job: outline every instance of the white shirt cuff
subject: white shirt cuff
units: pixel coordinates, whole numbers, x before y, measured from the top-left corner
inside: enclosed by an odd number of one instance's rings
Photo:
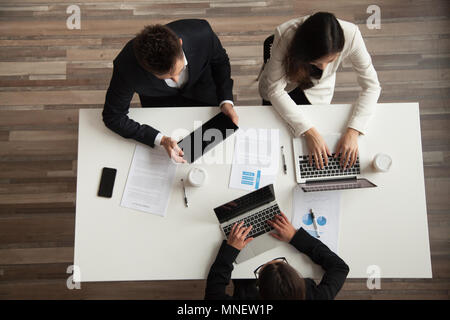
[[[154,141],[154,144],[157,145],[161,145],[161,141],[163,137],[163,135],[159,132],[156,137]]]
[[[222,101],[219,105],[220,108],[224,103],[228,103],[232,105],[234,108],[234,104],[233,101],[229,100],[226,100]]]

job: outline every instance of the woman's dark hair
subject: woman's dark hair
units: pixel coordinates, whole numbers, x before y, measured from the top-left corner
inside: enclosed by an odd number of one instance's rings
[[[167,27],[159,24],[146,26],[136,37],[133,41],[133,49],[136,57],[141,66],[148,71],[158,75],[166,74],[170,72],[178,59],[183,57],[183,51],[178,36],[171,30]]]
[[[299,88],[303,90],[312,87],[311,75],[313,70],[311,62],[326,56],[337,53],[342,51],[345,41],[343,31],[337,19],[332,13],[322,12],[318,12],[306,19],[296,30],[292,41],[288,47],[286,55],[283,62],[287,77],[290,81],[298,83]]]
[[[304,280],[296,271],[293,267],[286,263],[282,262],[277,262],[275,263],[267,264],[262,269],[259,275],[258,282],[260,297],[265,300],[305,300],[305,284]]]

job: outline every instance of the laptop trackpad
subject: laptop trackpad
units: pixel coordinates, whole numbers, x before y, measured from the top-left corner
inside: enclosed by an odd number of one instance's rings
[[[252,251],[254,252],[255,256],[267,251],[280,245],[280,241],[276,239],[268,233],[266,233],[258,237],[249,243],[249,245],[252,245]]]
[[[236,263],[240,263],[250,259],[258,255],[276,247],[280,245],[281,242],[269,235],[269,233],[260,236],[256,238],[249,243],[248,243],[246,247],[241,251],[236,259]]]

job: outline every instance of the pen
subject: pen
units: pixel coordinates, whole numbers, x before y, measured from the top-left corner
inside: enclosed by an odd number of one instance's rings
[[[184,181],[185,180],[181,179],[182,185],[183,185],[184,197],[186,207],[189,207],[187,196],[185,186]]]
[[[319,230],[315,215],[314,214],[312,209],[310,209],[310,211],[312,218],[315,230],[317,234],[317,238],[320,238]]]
[[[287,169],[285,157],[284,150],[284,146],[281,146],[281,151],[283,163],[284,174],[287,174]]]

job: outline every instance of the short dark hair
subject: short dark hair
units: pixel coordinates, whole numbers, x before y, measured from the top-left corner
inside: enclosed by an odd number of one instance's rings
[[[142,67],[148,71],[160,75],[171,72],[178,58],[183,57],[183,53],[179,38],[173,31],[166,26],[158,24],[146,26],[140,33],[139,32],[133,42],[133,47],[136,58]]]
[[[288,79],[297,83],[301,90],[312,88],[313,84],[310,78],[311,72],[310,63],[318,59],[328,55],[338,53],[342,51],[344,46],[345,40],[343,31],[339,23],[334,14],[326,12],[318,12],[308,18],[298,27],[290,44],[283,62]]]
[[[293,267],[286,263],[282,262],[276,262],[264,266],[259,275],[258,279],[259,293],[261,298],[265,300],[304,300],[306,293],[304,280]]]

